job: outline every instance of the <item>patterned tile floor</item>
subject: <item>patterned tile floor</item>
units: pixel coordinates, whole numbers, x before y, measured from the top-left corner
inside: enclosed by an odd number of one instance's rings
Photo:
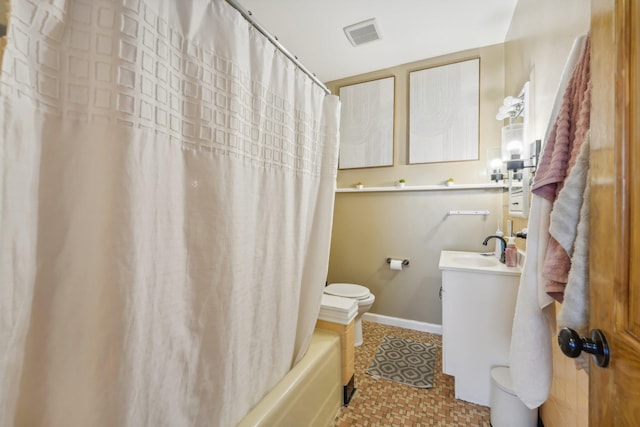
[[[441,336],[369,322],[363,322],[364,344],[356,348],[355,361],[355,383],[357,390],[348,407],[342,407],[332,427],[358,426],[378,426],[391,427],[410,426],[415,427],[422,426],[473,427],[490,425],[490,417],[489,408],[454,399],[454,378],[442,373],[441,350],[442,345]],[[370,376],[366,372],[385,334],[437,345],[438,349],[434,379],[434,387],[430,389],[419,389],[384,379],[377,380]]]

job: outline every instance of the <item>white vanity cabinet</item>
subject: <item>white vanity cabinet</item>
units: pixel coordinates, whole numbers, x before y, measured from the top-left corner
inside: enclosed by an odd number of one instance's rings
[[[443,314],[442,325],[443,353],[442,357],[444,373],[455,377],[455,398],[487,406],[490,398],[490,371],[493,366],[508,366],[512,325],[521,271],[519,267],[509,268],[499,262],[494,256],[486,257],[477,253],[450,251],[442,251],[439,266],[442,272],[442,292]]]

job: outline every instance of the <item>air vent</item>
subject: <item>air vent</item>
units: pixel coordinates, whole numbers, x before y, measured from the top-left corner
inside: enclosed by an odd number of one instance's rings
[[[358,46],[373,41],[378,40],[382,38],[379,31],[376,19],[374,18],[345,27],[344,31],[347,37],[353,46]]]

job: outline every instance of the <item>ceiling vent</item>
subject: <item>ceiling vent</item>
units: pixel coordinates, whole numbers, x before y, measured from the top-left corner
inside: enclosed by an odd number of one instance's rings
[[[376,19],[374,18],[344,27],[344,31],[347,37],[353,46],[357,46],[380,39],[382,38],[379,31]]]

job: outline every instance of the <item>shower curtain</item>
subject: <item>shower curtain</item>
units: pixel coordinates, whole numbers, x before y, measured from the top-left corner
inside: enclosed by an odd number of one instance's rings
[[[0,83],[0,426],[231,426],[237,423],[305,352],[317,316],[327,268],[337,162],[339,101],[327,95],[223,0],[13,1]]]

